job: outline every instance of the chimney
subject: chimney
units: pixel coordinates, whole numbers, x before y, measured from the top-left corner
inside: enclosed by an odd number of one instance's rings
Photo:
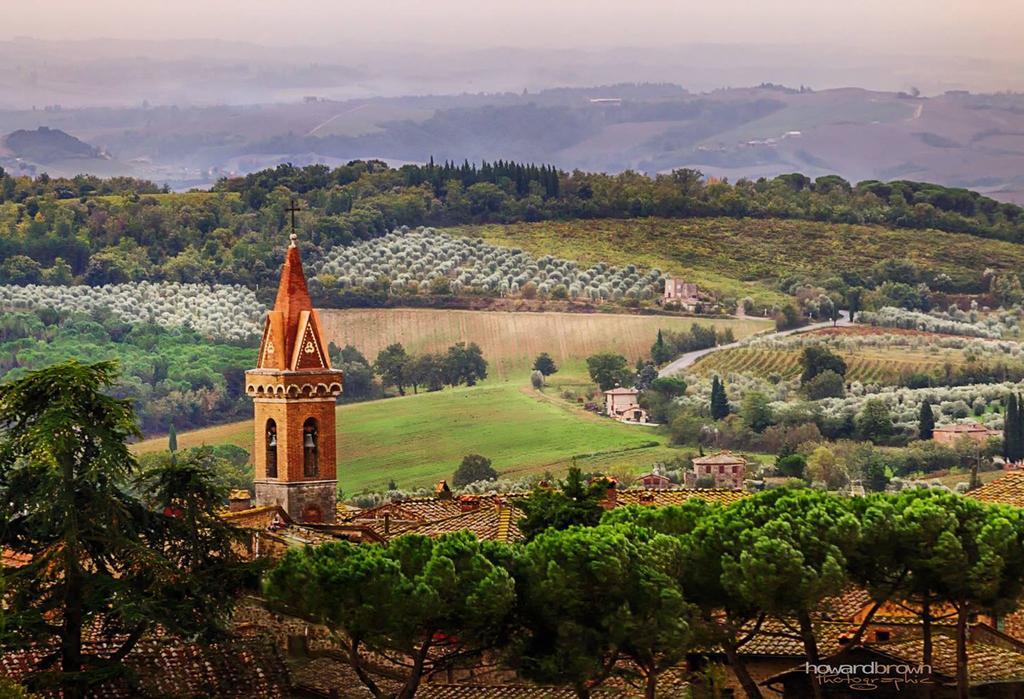
[[[591,483],[597,483],[603,481],[605,485],[605,497],[601,504],[604,509],[614,509],[617,504],[617,480],[611,477],[607,476],[593,479]]]
[[[445,480],[440,480],[435,487],[435,497],[440,500],[448,500],[452,499],[452,493],[450,488]]]
[[[248,490],[243,489],[231,490],[228,497],[229,503],[228,507],[229,511],[233,512],[245,510],[252,508],[252,497]]]

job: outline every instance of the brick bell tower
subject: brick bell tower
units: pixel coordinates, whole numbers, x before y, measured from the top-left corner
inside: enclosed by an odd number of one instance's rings
[[[279,504],[294,521],[309,523],[334,523],[336,516],[336,456],[335,403],[342,390],[342,371],[331,368],[329,356],[308,291],[296,242],[293,211],[293,227],[275,303],[265,322],[256,369],[246,371],[246,393],[254,399],[254,449],[256,506]]]

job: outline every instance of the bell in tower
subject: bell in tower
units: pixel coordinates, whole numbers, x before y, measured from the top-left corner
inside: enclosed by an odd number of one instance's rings
[[[254,448],[256,505],[280,505],[294,521],[309,523],[333,523],[336,517],[336,451],[335,406],[342,389],[342,371],[331,368],[317,315],[309,296],[294,232],[294,202],[291,210],[293,227],[273,310],[268,313],[255,369],[246,372],[246,392],[254,401]]]

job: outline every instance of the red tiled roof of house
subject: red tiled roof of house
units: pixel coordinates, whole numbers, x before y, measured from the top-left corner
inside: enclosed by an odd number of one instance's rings
[[[286,524],[292,522],[284,509],[277,505],[265,505],[234,511],[227,511],[220,514],[221,518],[238,527],[250,529],[266,529],[272,522],[276,514]]]
[[[281,698],[290,696],[288,670],[276,647],[263,640],[233,640],[225,644],[201,645],[159,635],[145,638],[124,659],[139,685],[133,687],[127,678],[112,680],[95,689],[90,695],[116,699],[143,696],[170,696],[194,699],[213,696],[231,699],[247,699],[251,697]],[[33,672],[48,651],[42,648],[6,650],[0,654],[0,674],[20,682]],[[82,650],[88,654],[106,655],[111,651],[111,643],[89,639]],[[59,696],[59,692],[44,692],[41,696]]]
[[[1024,507],[1024,471],[1012,471],[1006,473],[993,481],[967,493],[966,497],[971,497],[989,503],[1011,505],[1017,507]]]
[[[1014,681],[1024,681],[1024,653],[984,642],[969,642],[968,663],[971,684]],[[954,637],[947,635],[933,635],[933,655],[932,664],[936,671],[955,678],[956,668],[956,643]],[[910,638],[902,640],[898,639],[888,642],[871,644],[874,648],[898,657],[905,658],[915,663],[920,663],[923,656],[921,638]]]
[[[680,505],[687,501],[695,498],[724,505],[730,504],[744,498],[748,495],[745,491],[732,489],[718,488],[692,488],[668,490],[637,488],[630,488],[617,493],[617,505],[636,505],[661,506]]]
[[[715,454],[691,459],[695,465],[717,465],[744,464],[748,463],[744,458],[733,454],[728,451],[722,451]]]
[[[361,510],[347,517],[346,521],[361,521],[382,519],[386,513],[392,521],[424,521],[440,519],[460,513],[461,509],[459,503],[449,498],[425,497],[427,498],[415,498],[385,503],[374,507]]]
[[[478,504],[477,508],[445,519],[405,527],[398,531],[391,531],[392,536],[413,533],[432,537],[464,530],[473,533],[479,540],[495,540],[510,543],[524,540],[517,523],[524,515],[521,509],[510,503],[500,504],[484,502]]]
[[[792,628],[775,619],[766,619],[762,624],[759,631],[750,638],[739,650],[745,656],[782,657],[802,658],[805,654],[804,645],[800,638],[793,632]],[[831,654],[841,649],[840,638],[853,632],[857,626],[846,622],[820,622],[815,626],[819,649],[822,655]]]
[[[996,432],[976,422],[964,422],[945,425],[934,428],[933,432],[959,433]]]
[[[823,618],[833,621],[851,622],[867,607],[874,602],[866,589],[850,584],[841,594],[825,598],[819,606],[819,613]]]
[[[639,393],[638,389],[631,387],[615,387],[615,388],[604,391],[604,395],[634,395]]]

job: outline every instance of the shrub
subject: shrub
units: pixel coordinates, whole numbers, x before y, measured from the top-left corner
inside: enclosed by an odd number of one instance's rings
[[[806,459],[802,454],[794,453],[777,460],[775,464],[777,475],[795,478],[803,478],[807,463]]]
[[[464,457],[460,465],[453,476],[452,482],[455,487],[461,487],[479,481],[490,481],[498,479],[498,473],[492,466],[491,460],[478,454],[471,454]]]
[[[821,400],[827,398],[842,398],[845,394],[845,383],[842,376],[830,370],[826,370],[804,384],[803,391],[808,400]]]
[[[531,383],[534,389],[540,390],[544,385],[544,377],[543,373],[538,370],[531,371],[530,377]]]

